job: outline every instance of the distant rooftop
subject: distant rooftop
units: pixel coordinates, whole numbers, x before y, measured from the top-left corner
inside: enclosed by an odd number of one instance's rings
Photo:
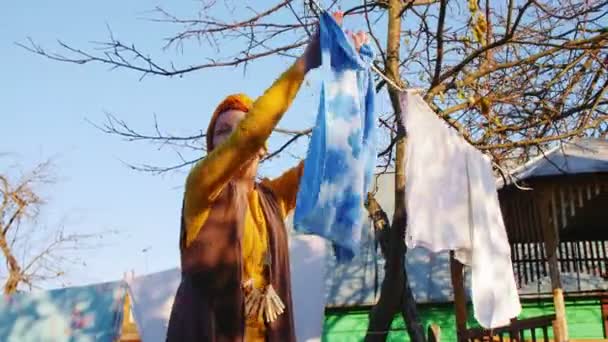
[[[608,172],[608,140],[604,139],[585,138],[563,143],[540,155],[532,159],[526,163],[512,170],[511,173],[517,181],[540,177],[604,172]],[[499,180],[499,187],[502,187],[502,180]]]

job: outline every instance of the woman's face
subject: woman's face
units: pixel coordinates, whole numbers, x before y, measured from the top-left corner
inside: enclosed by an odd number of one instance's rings
[[[220,114],[216,122],[213,132],[213,145],[216,147],[225,141],[237,127],[241,120],[245,119],[246,113],[238,110],[229,110]],[[266,152],[265,147],[262,147],[255,156],[244,164],[239,174],[239,177],[250,179],[252,179],[256,176],[257,172],[258,163],[261,157],[263,157]]]
[[[245,112],[237,110],[229,110],[220,114],[215,124],[213,135],[213,146],[218,146],[227,139],[234,130],[238,125],[241,120],[246,116]]]

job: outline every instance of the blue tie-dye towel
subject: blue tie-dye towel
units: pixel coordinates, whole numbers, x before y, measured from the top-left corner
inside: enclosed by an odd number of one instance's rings
[[[374,57],[370,46],[364,45],[358,54],[342,30],[330,15],[325,12],[320,16],[320,42],[322,54],[321,76],[323,80],[318,114],[305,162],[304,171],[300,185],[294,217],[294,226],[297,231],[316,234],[331,240],[334,244],[337,260],[351,260],[356,253],[366,216],[363,204],[375,166],[376,156],[375,144],[376,124],[376,117],[374,113],[374,89],[369,66]]]
[[[0,341],[10,342],[112,342],[118,339],[121,328],[126,290],[126,284],[122,282],[113,282],[88,286],[67,288],[41,292],[29,293],[21,293],[10,296],[5,295],[0,302]]]

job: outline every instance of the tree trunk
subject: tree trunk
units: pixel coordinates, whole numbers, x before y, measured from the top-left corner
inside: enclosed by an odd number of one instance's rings
[[[371,311],[370,316],[370,320],[365,341],[385,341],[392,322],[395,316],[399,311],[400,303],[404,302],[405,270],[403,266],[404,258],[404,246],[403,241],[399,236],[399,229],[394,229],[398,226],[389,226],[387,221],[384,227],[380,228],[375,224],[376,231],[380,239],[389,242],[384,248],[381,247],[385,261],[385,276],[381,286],[380,298]],[[388,239],[383,237],[388,235]]]
[[[11,272],[8,278],[5,283],[4,288],[4,294],[6,295],[10,295],[15,293],[19,284],[20,280],[20,276],[15,274]]]
[[[8,268],[9,274],[8,278],[5,283],[4,288],[4,294],[9,295],[15,293],[17,290],[18,285],[21,279],[21,269],[7,242],[6,235],[0,230],[0,248],[6,260]]]
[[[412,342],[425,342],[423,327],[418,316],[415,301],[407,277],[405,266],[405,254],[406,250],[404,240],[407,215],[405,204],[405,135],[405,129],[399,120],[400,114],[399,92],[395,89],[389,88],[389,94],[398,125],[398,134],[396,148],[395,179],[395,209],[392,224],[389,230],[384,232],[389,236],[385,254],[385,277],[383,281],[379,300],[370,313],[370,320],[365,341],[385,341],[394,317],[400,310],[402,314]],[[403,5],[400,0],[390,0],[387,5],[388,11],[387,62],[385,74],[397,84],[401,84],[399,73],[401,20],[400,13]]]
[[[400,229],[394,229],[389,225],[387,213],[382,209],[373,196],[369,195],[366,206],[373,221],[375,236],[380,243],[381,252],[386,261],[385,268],[385,278],[382,285],[380,300],[372,310],[366,341],[384,341],[388,335],[388,331],[395,315],[399,310],[399,303],[401,306],[401,311],[411,341],[425,341],[424,330],[419,318],[414,297],[407,278],[407,271],[404,266],[406,249],[402,237],[395,238]],[[400,301],[390,300],[395,298],[401,298]],[[397,278],[393,275],[402,275]],[[396,242],[401,242],[399,247]]]
[[[418,313],[415,299],[407,277],[407,270],[404,266],[403,273],[404,271],[404,286],[401,311],[411,342],[422,342],[426,341],[424,333],[424,326],[423,326]]]

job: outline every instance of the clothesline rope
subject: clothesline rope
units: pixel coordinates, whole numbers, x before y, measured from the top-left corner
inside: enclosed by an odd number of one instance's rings
[[[371,64],[370,62],[371,69],[375,72],[389,84],[396,89],[402,92],[406,90],[399,86],[388,77],[379,70],[373,62]],[[407,90],[415,91],[419,91],[419,89],[409,89]]]

